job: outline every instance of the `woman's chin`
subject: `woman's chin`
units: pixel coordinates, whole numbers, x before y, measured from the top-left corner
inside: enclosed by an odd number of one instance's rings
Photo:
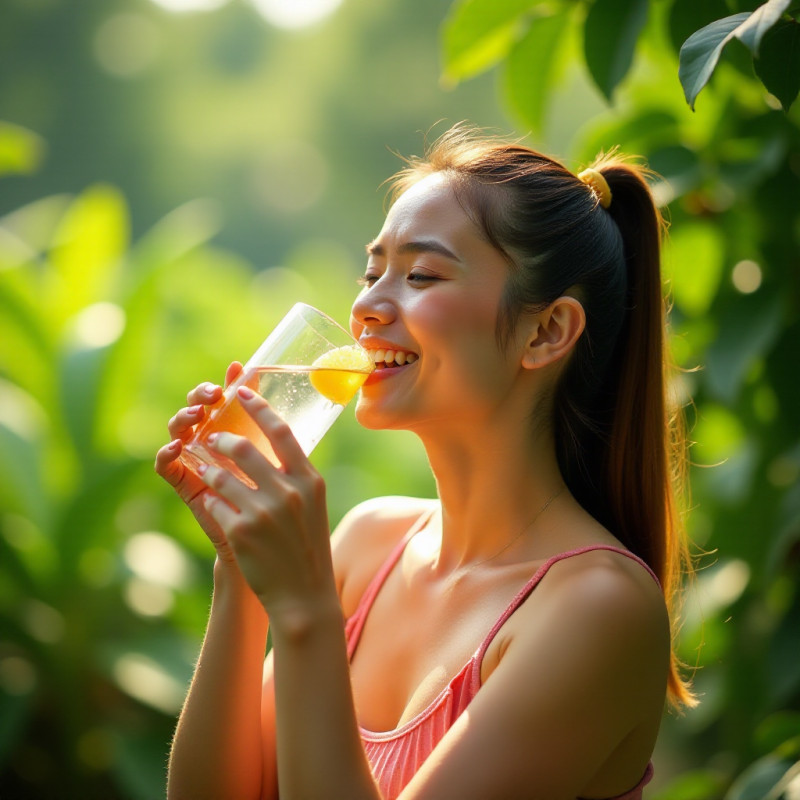
[[[370,430],[383,430],[402,429],[406,427],[400,423],[396,416],[378,408],[373,404],[360,397],[355,408],[355,417],[357,422],[364,428]]]

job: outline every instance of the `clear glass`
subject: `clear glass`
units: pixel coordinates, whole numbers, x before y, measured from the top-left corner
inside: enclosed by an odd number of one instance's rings
[[[215,465],[232,472],[251,487],[253,482],[232,461],[209,448],[207,442],[210,433],[228,431],[248,438],[273,464],[280,464],[267,439],[253,419],[245,412],[236,394],[238,387],[245,385],[260,394],[289,425],[305,453],[310,454],[347,404],[355,395],[374,367],[369,355],[344,328],[322,312],[299,302],[288,313],[248,361],[239,377],[226,388],[220,401],[207,409],[207,416],[184,447],[182,459],[194,468],[201,464]]]

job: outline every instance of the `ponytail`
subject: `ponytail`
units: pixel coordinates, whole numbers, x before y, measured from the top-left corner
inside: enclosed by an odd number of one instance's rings
[[[667,395],[671,364],[666,336],[666,312],[660,272],[660,245],[664,224],[641,170],[613,158],[595,165],[607,181],[612,197],[608,210],[622,235],[628,286],[628,310],[620,335],[616,361],[611,371],[616,374],[615,401],[608,442],[605,481],[610,511],[620,538],[649,564],[658,576],[673,620],[677,618],[677,602],[684,573],[692,569],[678,503],[685,493],[685,439],[681,409],[671,408]],[[692,707],[697,702],[679,672],[677,660],[673,651],[669,682],[671,701]]]

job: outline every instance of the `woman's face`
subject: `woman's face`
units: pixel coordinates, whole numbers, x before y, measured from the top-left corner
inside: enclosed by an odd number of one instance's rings
[[[498,310],[509,269],[503,256],[487,242],[460,205],[446,178],[439,173],[426,177],[406,191],[392,207],[377,238],[367,246],[368,256],[363,289],[354,302],[350,321],[352,333],[377,359],[384,359],[362,389],[356,412],[359,421],[368,428],[401,428],[421,431],[426,425],[481,424],[501,404],[520,368],[514,345],[501,352],[495,337]]]

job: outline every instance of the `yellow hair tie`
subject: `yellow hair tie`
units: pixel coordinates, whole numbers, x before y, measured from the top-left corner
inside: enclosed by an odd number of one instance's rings
[[[589,168],[578,174],[578,179],[582,182],[590,187],[597,197],[600,204],[603,208],[609,208],[612,198],[611,190],[604,176],[597,170]]]

